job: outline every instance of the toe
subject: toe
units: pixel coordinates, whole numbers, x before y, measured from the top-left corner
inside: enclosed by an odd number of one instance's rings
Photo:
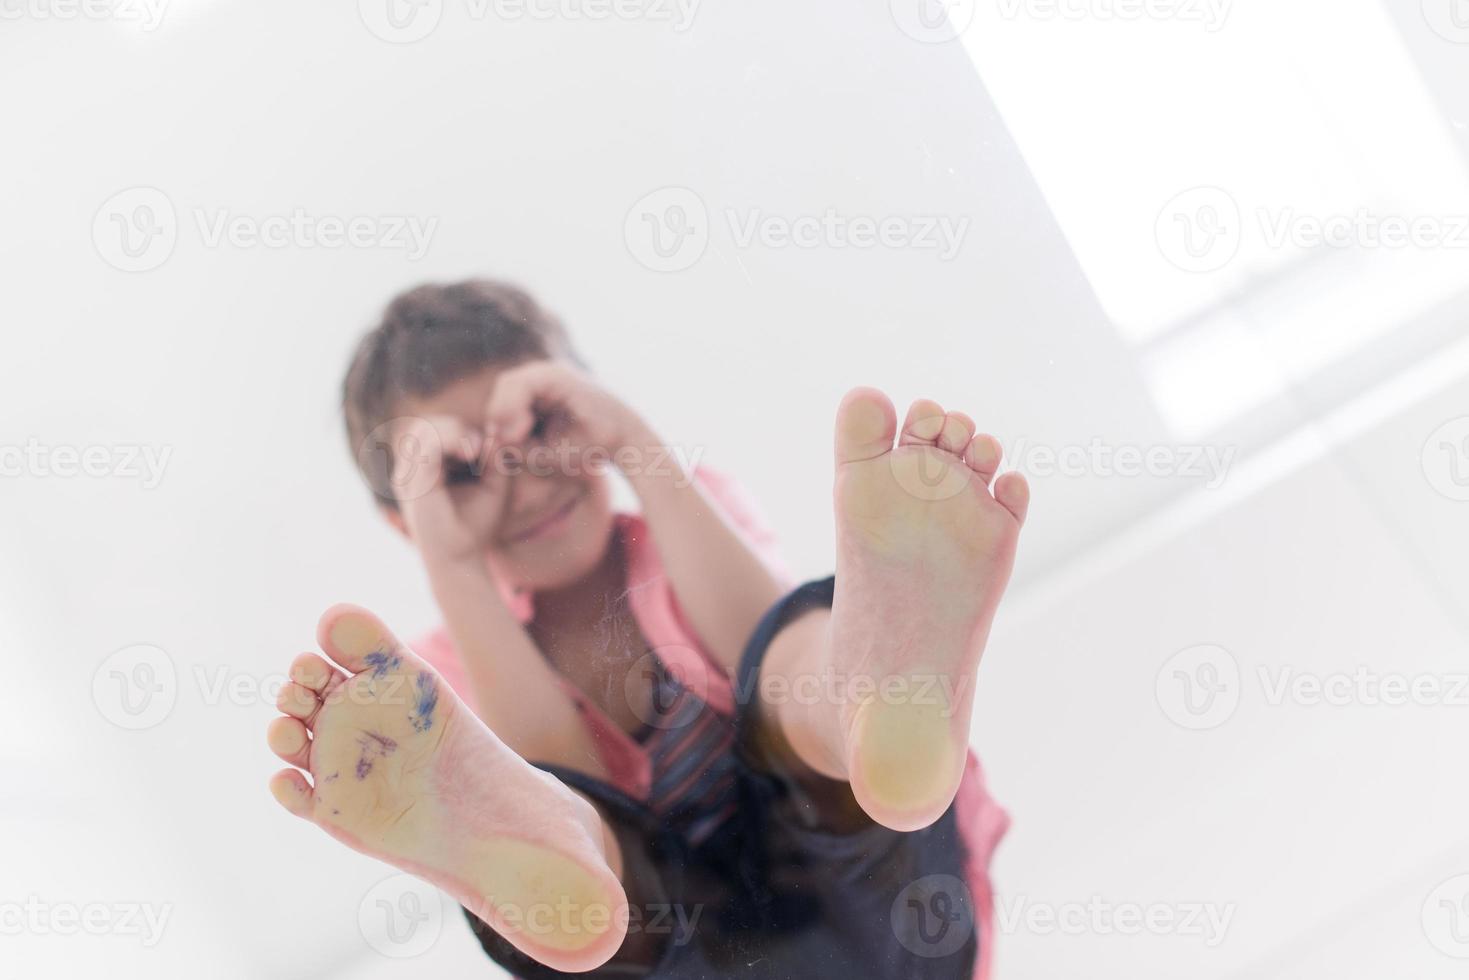
[[[277,717],[269,724],[267,732],[267,742],[272,751],[284,761],[303,769],[309,768],[309,741],[306,727],[299,719],[288,717]]]
[[[965,461],[972,471],[978,475],[986,486],[990,483],[999,467],[1002,455],[1002,449],[997,439],[991,435],[983,434],[973,438],[964,454]]]
[[[947,419],[944,409],[935,402],[927,399],[919,399],[910,406],[904,423],[899,445],[935,445]]]
[[[1030,500],[1030,489],[1024,476],[1017,472],[1003,474],[994,484],[994,496],[1015,518],[1018,524],[1024,524]]]
[[[313,691],[293,681],[283,686],[277,698],[276,708],[284,714],[308,723],[313,718],[320,706],[320,702]]]
[[[312,790],[304,776],[299,770],[287,769],[276,773],[271,779],[269,784],[272,794],[283,807],[293,814],[308,819],[312,817],[314,806]]]
[[[324,695],[329,686],[334,686],[333,682],[343,677],[325,659],[313,653],[302,653],[292,664],[289,671],[289,676],[292,681],[315,692],[319,696]]]
[[[896,433],[896,412],[889,399],[879,390],[868,387],[858,387],[849,391],[843,399],[838,409],[835,436],[835,452],[838,463],[871,459],[891,451]]]
[[[367,610],[348,604],[339,604],[327,610],[319,621],[317,639],[322,648],[333,661],[351,673],[357,673],[371,666],[377,666],[371,657],[401,656],[406,650],[378,618]]]
[[[949,412],[946,417],[937,439],[938,448],[955,455],[962,455],[966,447],[974,436],[976,426],[973,420],[962,412]]]

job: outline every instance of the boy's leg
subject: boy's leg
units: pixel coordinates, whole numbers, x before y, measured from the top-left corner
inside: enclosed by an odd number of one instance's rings
[[[998,602],[1007,583],[1030,494],[1022,476],[1011,473],[994,480],[1001,456],[995,438],[975,435],[972,421],[926,400],[914,403],[899,434],[895,411],[885,395],[871,388],[849,392],[839,408],[835,435],[837,556],[834,598],[830,610],[811,608],[791,620],[773,637],[760,670],[760,717],[765,721],[765,739],[823,778],[848,782],[858,805],[875,821],[895,830],[913,830],[932,824],[952,803],[964,771],[976,672]]]
[[[268,733],[271,750],[293,766],[272,778],[271,789],[281,804],[352,848],[411,872],[446,891],[525,955],[559,970],[586,971],[608,961],[620,948],[628,920],[627,899],[617,874],[623,859],[612,833],[593,807],[558,780],[520,759],[473,714],[427,664],[396,640],[374,615],[343,605],[322,616],[317,640],[332,662],[310,653],[297,658],[277,704],[287,717],[274,720]]]

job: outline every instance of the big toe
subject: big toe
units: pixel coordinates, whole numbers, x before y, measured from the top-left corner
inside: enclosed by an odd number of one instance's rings
[[[835,453],[838,464],[874,458],[892,450],[897,428],[896,412],[891,402],[882,391],[868,387],[857,387],[848,392],[838,407],[835,436]]]
[[[321,647],[333,661],[354,674],[367,669],[379,670],[399,666],[392,660],[401,658],[408,652],[376,615],[360,607],[349,604],[338,604],[327,610],[319,620],[317,638]]]

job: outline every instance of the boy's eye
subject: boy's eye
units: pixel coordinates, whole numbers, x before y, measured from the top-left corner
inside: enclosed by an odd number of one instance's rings
[[[565,430],[570,420],[568,416],[563,412],[555,410],[537,410],[534,414],[534,423],[529,435],[530,439],[544,442],[552,439]]]
[[[479,478],[479,473],[477,467],[469,462],[457,459],[446,459],[444,465],[444,479],[447,486],[452,487],[477,482]]]

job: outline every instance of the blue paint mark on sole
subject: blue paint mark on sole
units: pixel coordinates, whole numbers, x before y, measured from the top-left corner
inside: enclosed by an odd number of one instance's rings
[[[416,681],[416,695],[414,712],[409,716],[415,730],[421,732],[431,729],[433,724],[433,715],[436,709],[438,697],[437,683],[433,674],[428,672],[419,672]]]
[[[355,768],[355,773],[358,780],[363,780],[370,773],[377,758],[387,756],[397,749],[397,744],[393,739],[371,732],[363,732],[363,737],[357,741],[362,751]]]
[[[389,672],[401,666],[401,657],[385,651],[379,651],[368,654],[363,660],[371,672],[371,677],[378,680]]]

